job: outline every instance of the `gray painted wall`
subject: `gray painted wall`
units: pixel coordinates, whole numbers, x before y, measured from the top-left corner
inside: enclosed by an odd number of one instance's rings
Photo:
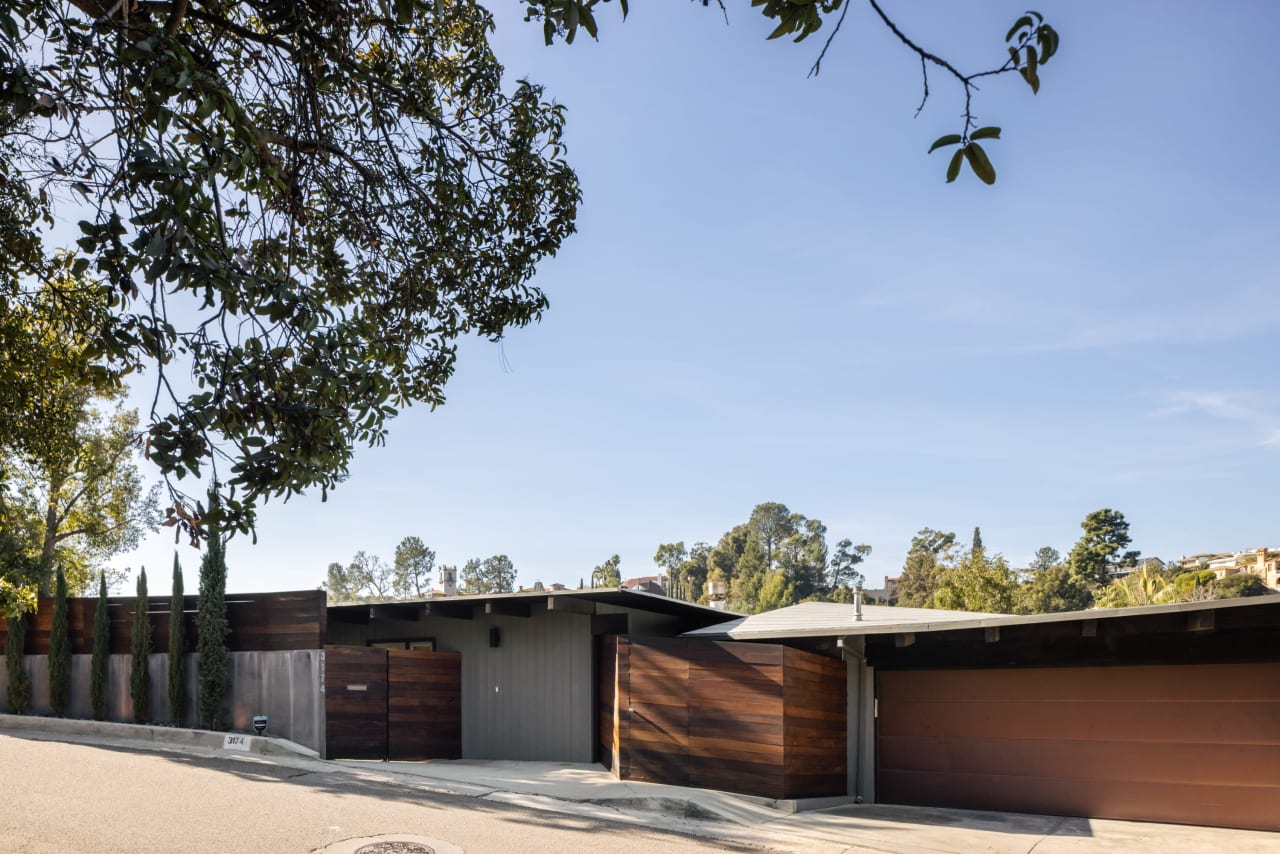
[[[545,604],[535,604],[530,618],[478,614],[472,621],[429,616],[418,622],[379,620],[369,626],[329,623],[329,642],[352,645],[390,641],[434,638],[437,650],[462,653],[462,756],[467,759],[499,759],[590,763],[594,753],[593,640],[589,616],[546,611]],[[501,635],[500,647],[489,647],[489,629],[497,626]]]
[[[843,652],[847,670],[847,794],[851,797],[860,797],[864,803],[875,803],[875,739],[874,672],[866,663],[863,637],[846,637]]]
[[[323,753],[324,718],[320,679],[323,658],[320,650],[230,653],[232,682],[229,700],[231,730],[249,732],[254,714],[269,715],[267,735],[283,737]],[[115,653],[109,657],[108,700],[108,721],[133,722],[133,707],[130,689],[131,655]],[[150,699],[148,721],[169,722],[167,654],[149,654]],[[67,717],[89,719],[93,714],[89,695],[91,655],[72,655],[71,696]],[[31,714],[48,715],[48,658],[44,655],[24,656],[25,667],[32,680]],[[194,728],[197,691],[195,654],[186,654],[187,712],[183,725]],[[4,684],[4,657],[0,655],[0,712],[8,712],[7,691]]]

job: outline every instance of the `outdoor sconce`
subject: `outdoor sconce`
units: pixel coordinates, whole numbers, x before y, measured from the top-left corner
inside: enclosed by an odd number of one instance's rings
[[[267,727],[268,719],[267,715],[255,715],[252,720],[252,725],[257,735],[261,736]]]
[[[500,647],[501,641],[501,633],[499,627],[491,627],[489,630],[489,648],[496,648]]]

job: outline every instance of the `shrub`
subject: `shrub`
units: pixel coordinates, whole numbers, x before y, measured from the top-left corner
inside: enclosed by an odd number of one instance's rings
[[[1211,586],[1214,592],[1221,598],[1229,598],[1246,597],[1266,595],[1271,592],[1265,585],[1261,578],[1250,573],[1243,572],[1214,581]]]
[[[93,718],[100,721],[107,717],[107,683],[109,675],[109,626],[108,593],[104,573],[100,573],[100,581],[99,596],[94,618],[90,693]]]
[[[168,650],[168,692],[170,716],[175,725],[181,725],[185,712],[186,705],[185,684],[185,644],[184,599],[183,581],[180,563],[175,552],[173,572],[173,589],[170,608]]]
[[[48,661],[49,673],[49,704],[54,716],[63,716],[69,703],[70,691],[71,646],[69,635],[67,585],[64,570],[60,565],[56,573],[54,605],[50,638],[50,649]]]
[[[131,695],[135,722],[142,723],[147,722],[149,710],[149,684],[148,655],[151,649],[151,630],[148,612],[149,607],[145,567],[140,573],[137,585],[137,595],[134,612],[131,654]]]

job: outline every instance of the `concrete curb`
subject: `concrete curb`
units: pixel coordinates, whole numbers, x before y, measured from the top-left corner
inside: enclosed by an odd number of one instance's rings
[[[300,756],[311,759],[319,759],[317,752],[286,739],[259,736],[240,733],[229,733],[160,726],[37,716],[0,714],[0,732],[27,733],[54,738],[105,739],[198,748],[208,750],[281,756]]]

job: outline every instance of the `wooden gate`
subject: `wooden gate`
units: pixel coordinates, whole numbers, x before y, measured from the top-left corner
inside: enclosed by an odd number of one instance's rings
[[[461,657],[459,653],[435,652],[423,650],[388,650],[387,674],[388,678],[387,723],[388,757],[395,760],[461,759]]]
[[[387,759],[387,650],[378,648],[346,646],[326,646],[325,651],[324,680],[326,723],[326,758],[369,759]]]
[[[372,647],[330,646],[325,648],[326,758],[397,760],[456,759],[461,757],[461,654],[411,650],[390,650]]]

